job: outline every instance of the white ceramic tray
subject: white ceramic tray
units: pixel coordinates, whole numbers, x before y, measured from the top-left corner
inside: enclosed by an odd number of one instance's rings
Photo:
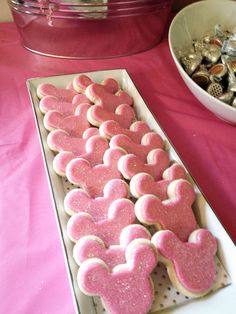
[[[180,294],[171,286],[165,273],[165,269],[158,268],[158,277],[154,275],[156,279],[155,286],[156,296],[151,313],[158,311],[163,313],[163,308],[165,313],[199,313],[204,314],[215,313],[224,313],[231,314],[235,313],[236,303],[236,250],[234,244],[221,224],[189,173],[189,179],[194,186],[197,197],[194,206],[194,211],[200,226],[207,228],[214,234],[218,240],[218,257],[220,261],[217,268],[218,274],[217,284],[214,289],[219,291],[210,294],[202,299],[195,300],[191,300]],[[105,313],[99,298],[86,297],[79,290],[76,280],[78,267],[75,263],[72,257],[73,244],[68,238],[66,232],[66,225],[69,218],[65,212],[63,207],[63,203],[66,192],[72,188],[71,184],[65,179],[58,176],[53,170],[52,163],[55,154],[48,148],[46,140],[48,133],[43,125],[43,116],[39,109],[39,100],[36,93],[38,85],[42,83],[51,83],[58,87],[65,88],[73,79],[78,73],[76,74],[38,78],[28,79],[27,85],[33,108],[36,123],[39,136],[51,194],[53,202],[67,269],[76,313],[87,314],[96,314]],[[173,146],[146,105],[126,70],[122,69],[115,70],[90,72],[84,73],[96,82],[100,82],[106,78],[111,77],[117,80],[120,84],[121,88],[129,93],[134,98],[134,105],[138,119],[146,121],[151,129],[161,135],[164,140],[171,159],[176,161],[184,166]],[[224,289],[217,290],[223,286]]]

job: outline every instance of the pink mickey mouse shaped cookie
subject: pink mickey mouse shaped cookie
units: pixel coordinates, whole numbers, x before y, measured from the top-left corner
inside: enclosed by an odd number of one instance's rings
[[[107,218],[96,222],[92,216],[86,213],[79,213],[72,216],[70,218],[67,225],[67,233],[71,241],[75,242],[84,236],[90,235],[94,235],[102,239],[106,246],[114,245],[119,243],[120,234],[123,228],[130,224],[134,223],[135,220],[134,205],[130,200],[126,199],[118,199],[113,202],[109,208],[108,214]]]
[[[168,230],[158,231],[152,238],[152,242],[159,252],[161,261],[165,264],[171,281],[177,290],[190,297],[200,297],[208,293],[212,287],[213,284],[216,277],[216,270],[214,258],[217,250],[217,242],[213,235],[207,229],[197,229],[190,234],[188,242],[183,242],[172,232]]]
[[[110,143],[110,147],[119,147],[123,149],[129,154],[133,154],[137,156],[142,162],[146,161],[148,153],[152,150],[159,148],[163,148],[164,142],[161,137],[157,133],[153,132],[148,132],[142,137],[141,142],[140,144],[135,143],[129,136],[123,134],[119,134],[112,137]]]
[[[135,212],[138,219],[141,222],[148,225],[154,225],[158,229],[167,229],[172,231],[183,241],[187,241],[190,233],[197,228],[196,220],[191,207],[193,203],[195,198],[195,194],[194,190],[192,186],[188,181],[181,179],[177,180],[173,180],[168,187],[167,194],[169,198],[163,201],[162,201],[157,197],[153,195],[149,194],[143,196],[138,199],[135,205]]]
[[[54,130],[55,129],[60,129],[65,131],[71,135],[76,137],[77,136],[82,136],[83,132],[88,128],[90,127],[90,124],[87,119],[87,112],[90,106],[89,104],[84,103],[79,105],[78,105],[73,115],[65,116],[61,113],[56,111],[49,111],[45,114],[43,122],[46,129],[50,131]]]
[[[129,128],[132,123],[135,119],[135,113],[134,109],[130,106],[126,104],[120,104],[116,109],[114,113],[107,110],[98,105],[94,105],[88,110],[87,117],[89,122],[93,125],[99,127],[104,121],[113,120],[117,122],[124,128]]]
[[[88,138],[88,136],[92,135],[94,130],[95,134],[96,130],[97,129],[91,130],[92,128],[88,129],[83,134],[84,137],[85,135],[85,153],[80,154],[69,151],[62,151],[60,152],[54,157],[53,162],[53,167],[56,173],[62,176],[65,176],[66,168],[66,167],[71,160],[79,157],[84,159],[90,162],[91,166],[94,166],[102,163],[104,154],[107,149],[109,148],[109,144],[108,143],[105,139],[98,135],[94,135]],[[89,135],[87,134],[90,133]]]
[[[153,283],[150,276],[157,263],[157,253],[155,249],[148,240],[142,239],[136,239],[130,243],[126,250],[126,264],[118,265],[111,270],[101,259],[95,258],[89,259],[82,264],[78,272],[78,284],[82,292],[88,295],[95,295],[100,296],[105,307],[110,314],[145,314],[150,310],[154,297]]]
[[[75,90],[62,88],[58,88],[52,84],[48,83],[43,83],[39,85],[37,89],[37,95],[40,99],[46,96],[52,96],[59,100],[60,101],[71,102],[74,96],[77,94]]]
[[[99,129],[99,132],[101,135],[109,140],[114,136],[119,134],[123,134],[127,136],[134,142],[138,144],[140,143],[143,136],[147,133],[151,131],[148,125],[143,121],[137,121],[131,124],[130,128],[129,129],[123,128],[117,121],[111,120],[109,120],[102,123]]]
[[[168,168],[163,172],[162,177],[164,179],[155,181],[151,175],[147,173],[139,173],[133,176],[130,182],[130,191],[132,195],[136,198],[140,198],[142,196],[146,194],[151,194],[156,196],[160,199],[163,200],[168,198],[167,191],[169,185],[173,180],[180,179],[187,179],[187,174],[184,168],[180,164],[174,163]]]
[[[128,154],[121,157],[118,163],[118,168],[124,177],[124,178],[129,180],[136,174],[141,172],[145,172],[149,174],[156,180],[160,179],[164,170],[169,166],[170,162],[169,157],[167,152],[161,149],[154,149],[149,152],[147,157],[147,161],[146,163],[139,159],[140,158],[133,154]]]
[[[73,87],[77,92],[81,93],[85,93],[87,87],[92,84],[94,83],[90,77],[84,74],[80,74],[74,78],[73,81]],[[111,93],[114,94],[120,89],[119,84],[115,79],[111,78],[107,78],[102,81],[101,86]]]
[[[103,220],[107,218],[109,208],[114,201],[118,199],[125,198],[129,198],[129,187],[127,183],[123,180],[119,179],[115,179],[108,181],[104,187],[103,196],[92,198],[87,192],[82,189],[74,189],[68,192],[64,200],[64,207],[66,212],[70,215],[81,212],[87,213],[91,215],[95,221]]]
[[[131,96],[130,96],[125,92],[120,90],[115,94],[109,90],[106,86],[101,85],[101,84],[94,83],[89,85],[86,89],[85,94],[88,98],[91,101],[96,105],[100,106],[104,109],[112,112],[116,112],[115,111],[119,105],[124,104],[131,105],[133,104],[133,100]]]
[[[70,182],[83,188],[92,197],[102,196],[104,187],[107,182],[112,179],[122,179],[122,176],[120,172],[117,167],[118,162],[121,156],[125,155],[125,151],[118,148],[110,148],[104,153],[103,160],[103,164],[100,164],[93,167],[91,165],[87,160],[81,158],[77,158],[70,161],[66,168],[66,176]]]
[[[73,256],[77,264],[80,265],[86,260],[93,257],[99,258],[107,264],[109,268],[113,268],[117,265],[125,263],[125,251],[128,245],[135,239],[146,239],[150,240],[151,236],[148,230],[144,226],[137,224],[129,225],[123,229],[120,235],[120,245],[111,245],[110,247],[106,247],[103,241],[99,238],[95,236],[87,236],[83,237],[78,241],[74,247],[73,252]]]

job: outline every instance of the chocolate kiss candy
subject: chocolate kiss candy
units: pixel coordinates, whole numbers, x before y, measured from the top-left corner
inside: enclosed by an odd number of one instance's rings
[[[181,61],[186,71],[189,75],[193,75],[192,74],[197,68],[201,63],[202,59],[201,55],[198,53],[192,53],[188,55],[182,58],[181,57]]]
[[[224,93],[223,95],[218,98],[220,100],[227,104],[231,104],[233,97],[234,93],[231,91]]]

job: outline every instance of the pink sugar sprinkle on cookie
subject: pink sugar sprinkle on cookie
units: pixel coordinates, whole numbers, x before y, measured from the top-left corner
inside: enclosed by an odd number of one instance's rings
[[[110,143],[110,147],[118,147],[122,148],[129,154],[133,154],[137,156],[141,161],[145,162],[148,154],[151,150],[159,148],[163,148],[164,143],[162,139],[157,133],[153,132],[149,132],[144,135],[141,140],[141,141],[140,145],[132,141],[131,138],[126,135],[122,134],[119,134],[112,137]]]
[[[161,257],[161,261],[164,262],[167,267],[168,272],[171,281],[177,290],[190,297],[201,297],[210,291],[216,277],[216,270],[214,258],[217,248],[216,240],[208,230],[204,229],[197,229],[191,233],[188,242],[183,242],[172,232],[168,230],[159,231],[152,237],[152,242],[159,252]]]
[[[68,192],[64,200],[64,207],[66,212],[70,215],[72,215],[76,213],[83,212],[87,213],[91,215],[95,221],[99,221],[107,218],[109,208],[112,203],[116,200],[122,198],[129,198],[129,189],[128,184],[124,181],[120,179],[114,179],[109,181],[104,185],[103,196],[98,197],[94,198],[89,195],[88,193],[81,189],[74,189]]]
[[[77,158],[82,158],[90,162],[91,166],[93,167],[103,162],[103,158],[105,151],[109,148],[109,144],[108,143],[105,139],[98,135],[93,135],[95,136],[87,137],[85,140],[85,153],[81,154],[76,154],[71,152],[65,151],[63,151],[56,155],[53,161],[53,167],[56,173],[62,176],[65,176],[66,168],[66,167],[71,160]],[[88,131],[87,134],[88,136]]]
[[[124,104],[118,106],[115,112],[115,113],[108,111],[102,108],[101,106],[97,105],[92,106],[89,110],[87,116],[89,122],[93,125],[99,127],[104,121],[113,120],[119,123],[122,127],[127,128],[129,128],[135,118],[135,113],[133,108],[128,105]]]
[[[118,148],[114,149],[109,148],[105,153],[103,159],[103,163],[92,167],[90,163],[82,158],[78,158],[70,161],[66,168],[66,176],[70,182],[81,187],[86,191],[93,197],[102,196],[103,194],[103,189],[106,183],[112,179],[120,179],[123,177],[117,167],[118,161],[125,153],[124,151]]]
[[[137,174],[137,173],[144,172],[149,174],[156,180],[160,179],[164,170],[169,166],[170,162],[169,157],[167,152],[161,149],[154,149],[148,153],[147,159],[146,163],[139,159],[140,158],[133,154],[128,154],[121,157],[118,163],[118,168],[124,177],[126,179],[130,180],[133,176]]]
[[[51,131],[55,129],[60,129],[65,131],[72,136],[77,137],[81,137],[85,130],[89,128],[90,124],[87,119],[87,112],[90,107],[90,105],[85,103],[78,105],[78,106],[75,111],[74,115],[70,115],[65,117],[64,115],[56,111],[49,111],[45,114],[44,119],[44,125],[47,130]]]
[[[82,238],[78,241],[74,247],[73,252],[73,256],[77,264],[80,265],[86,260],[93,257],[98,258],[102,260],[107,264],[109,268],[113,268],[117,265],[125,263],[125,251],[127,246],[134,240],[139,238],[151,240],[151,236],[148,230],[144,227],[140,225],[136,224],[132,224],[125,227],[122,231],[120,237],[120,245],[114,245],[106,247],[103,241],[99,238],[95,236],[86,236]]]
[[[164,171],[162,175],[163,179],[161,180],[155,181],[153,177],[149,174],[145,173],[139,173],[135,175],[131,178],[130,185],[130,190],[132,195],[136,198],[138,198],[146,194],[151,194],[156,196],[161,200],[167,199],[168,198],[167,191],[169,185],[173,180],[180,179],[187,179],[187,174],[182,166],[176,163],[172,165]]]
[[[92,216],[87,213],[78,213],[70,217],[67,226],[67,233],[70,239],[74,242],[78,241],[80,239],[84,236],[90,235],[94,235],[102,239],[106,246],[114,245],[119,243],[120,234],[124,227],[135,222],[134,205],[130,200],[126,199],[118,199],[113,202],[109,208],[108,214],[107,218],[99,221],[95,221]]]
[[[134,142],[138,144],[140,144],[142,137],[147,133],[151,131],[147,124],[145,122],[141,121],[137,121],[131,124],[130,128],[128,129],[123,128],[118,122],[111,120],[109,120],[102,123],[99,129],[100,135],[110,140],[113,136],[121,134],[123,134],[127,136]]]
[[[73,137],[71,136],[66,132],[62,130],[54,130],[48,134],[47,141],[47,143],[50,149],[56,152],[66,151],[75,153],[80,155],[85,153],[85,148],[86,140],[82,138],[78,137]]]
[[[154,225],[158,229],[167,229],[173,231],[181,240],[186,242],[191,232],[196,229],[197,224],[191,207],[193,203],[195,198],[195,194],[194,190],[192,186],[188,181],[181,179],[178,180],[175,180],[169,184],[167,192],[169,199],[162,201],[157,197],[153,195],[149,194],[143,196],[138,199],[135,205],[135,212],[137,217],[139,221],[145,224]]]
[[[98,105],[107,110],[112,112],[116,112],[115,111],[119,105],[123,104],[132,105],[133,101],[132,97],[127,94],[127,93],[123,91],[119,91],[115,94],[111,93],[106,87],[100,84],[94,83],[89,85],[86,89],[85,93],[88,98],[96,105]]]
[[[64,116],[73,115],[78,105],[78,103],[67,102],[59,100],[55,97],[51,96],[46,96],[42,98],[39,103],[39,107],[42,113],[44,114],[49,111],[56,111],[64,115]]]
[[[116,266],[116,267],[111,270],[103,261],[97,258],[92,258],[84,262],[79,269],[77,279],[81,291],[88,295],[96,295],[100,296],[105,307],[109,313],[116,314],[145,314],[150,310],[154,297],[153,284],[150,275],[157,263],[157,253],[154,246],[150,245],[150,241],[143,239],[137,239],[130,243],[126,250],[126,264]]]
[[[73,98],[76,94],[76,91],[70,89],[58,88],[52,84],[47,83],[43,83],[39,85],[37,89],[37,94],[40,99],[46,96],[51,96],[55,97],[58,101],[65,102],[71,102]]]

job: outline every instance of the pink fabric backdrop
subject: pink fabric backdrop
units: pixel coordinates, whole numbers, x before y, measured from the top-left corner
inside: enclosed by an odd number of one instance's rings
[[[73,305],[65,268],[63,256],[49,191],[31,106],[25,83],[28,78],[97,70],[102,69],[126,68],[134,81],[144,99],[151,109],[178,152],[183,161],[209,201],[217,215],[234,241],[236,241],[236,202],[235,198],[236,182],[236,127],[223,122],[208,111],[196,100],[184,84],[177,71],[170,55],[166,35],[158,46],[146,52],[127,57],[104,60],[67,60],[55,59],[37,55],[27,51],[21,47],[15,26],[11,23],[0,24],[0,163],[1,173],[0,198],[0,313],[49,314],[75,313]]]

